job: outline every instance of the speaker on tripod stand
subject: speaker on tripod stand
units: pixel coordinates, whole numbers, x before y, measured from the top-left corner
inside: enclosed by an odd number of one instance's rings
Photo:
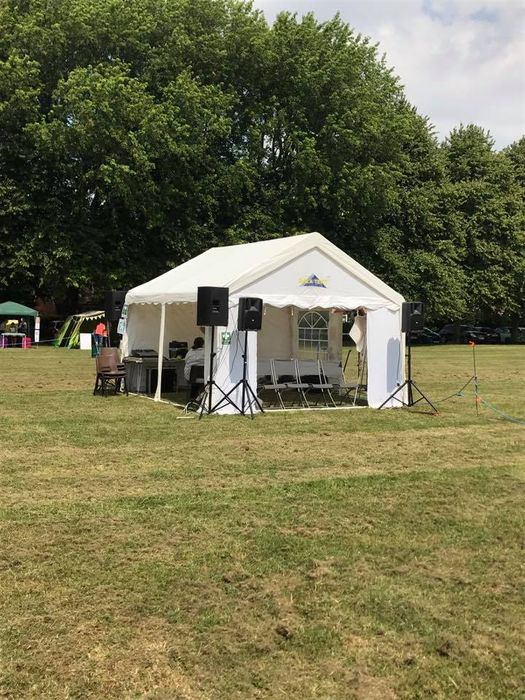
[[[261,403],[256,394],[253,390],[247,379],[248,357],[248,331],[259,331],[262,327],[263,305],[263,300],[259,298],[239,298],[238,326],[238,330],[244,332],[243,372],[243,376],[238,385],[242,384],[241,411],[242,415],[246,415],[246,399],[248,402],[248,407],[252,419],[254,418],[253,407],[253,402],[263,414],[264,412]]]
[[[203,398],[201,404],[199,420],[205,412],[209,415],[215,412],[225,402],[230,404],[239,412],[238,407],[216,382],[214,378],[215,342],[215,328],[219,326],[227,327],[229,318],[229,289],[220,287],[198,287],[197,302],[197,325],[211,327],[211,338],[209,360],[209,375],[205,385]],[[222,396],[217,403],[213,405],[213,388]]]
[[[436,408],[412,379],[412,339],[423,331],[424,323],[424,307],[423,302],[416,301],[414,302],[403,302],[402,307],[401,330],[406,335],[407,358],[407,378],[381,405],[379,409],[383,408],[386,404],[393,400],[399,402],[402,406],[411,407],[423,401],[424,401],[432,408],[434,413],[438,413]],[[405,401],[403,395],[405,388],[407,389],[407,400]],[[414,390],[419,394],[419,398],[414,399]]]
[[[254,298],[244,297],[239,299],[237,330],[244,333],[244,342],[242,358],[243,360],[243,370],[242,377],[223,398],[218,403],[215,408],[216,410],[227,399],[233,404],[242,415],[246,415],[248,410],[252,419],[254,418],[254,405],[256,405],[260,412],[264,413],[261,402],[252,388],[247,377],[248,373],[248,331],[260,331],[262,326],[263,306],[263,300],[260,298]],[[240,407],[233,403],[230,398],[239,387],[242,387]]]

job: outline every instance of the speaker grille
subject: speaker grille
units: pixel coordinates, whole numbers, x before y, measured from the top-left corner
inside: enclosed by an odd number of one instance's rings
[[[424,306],[423,302],[418,301],[414,302],[404,302],[402,306],[402,332],[407,333],[411,333],[422,332],[424,325]]]
[[[115,322],[119,320],[121,315],[122,309],[125,301],[126,291],[122,290],[113,290],[104,292],[105,308],[105,313],[107,321],[111,322]]]
[[[243,331],[251,330],[252,331],[256,331],[260,330],[262,326],[263,304],[263,300],[259,298],[243,298],[245,297],[239,299],[238,322],[238,330]]]
[[[218,287],[199,287],[197,299],[197,325],[204,326],[222,326],[226,327],[228,324],[228,315],[229,289]]]

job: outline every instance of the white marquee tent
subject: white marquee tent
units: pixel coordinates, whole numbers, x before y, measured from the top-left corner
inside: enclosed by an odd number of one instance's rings
[[[191,341],[202,332],[196,325],[197,287],[202,286],[229,287],[229,325],[215,334],[216,366],[215,381],[227,393],[242,376],[243,363],[237,326],[238,298],[243,297],[261,297],[265,306],[262,331],[249,333],[248,358],[248,380],[255,391],[258,359],[300,357],[299,319],[306,311],[315,310],[325,317],[328,330],[327,358],[341,359],[341,313],[362,307],[366,309],[368,374],[368,402],[371,407],[379,407],[404,379],[404,338],[401,332],[401,308],[403,297],[317,232],[302,235],[239,245],[213,248],[156,278],[129,291],[126,297],[128,308],[127,329],[122,341],[122,352],[127,355],[137,348],[159,348],[159,379],[161,375],[162,355],[168,355],[169,339]],[[211,338],[210,328],[205,329],[205,356],[209,357]],[[231,333],[231,342],[226,345],[223,330]],[[156,399],[160,399],[160,378],[157,386]],[[232,412],[231,406],[226,405],[222,412]],[[206,361],[205,377],[210,371]]]

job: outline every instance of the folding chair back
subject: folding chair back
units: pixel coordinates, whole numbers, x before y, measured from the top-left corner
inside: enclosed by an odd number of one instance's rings
[[[320,392],[327,407],[335,405],[331,392],[333,385],[327,381],[323,368],[321,360],[306,360],[300,361],[296,361],[297,369],[297,373],[302,382],[308,382],[308,388],[309,392]]]
[[[190,368],[190,372],[189,383],[196,383],[204,384],[204,365],[192,365]]]
[[[274,384],[286,384],[295,383],[296,379],[296,376],[294,360],[288,359],[284,360],[276,359],[271,359],[271,373]]]
[[[258,360],[257,365],[257,383],[261,386],[265,384],[269,384],[273,379],[272,377],[271,360]]]
[[[317,360],[296,360],[296,369],[298,380],[302,383],[311,384],[315,384],[319,383],[319,369]]]
[[[302,382],[298,373],[297,360],[293,359],[288,360],[274,360],[274,374],[276,375],[278,383],[285,385],[285,391],[296,391],[302,405],[309,407],[305,392],[308,388],[308,384]]]
[[[259,362],[257,371],[258,377],[258,391],[263,390],[267,392],[274,392],[276,399],[283,410],[285,407],[281,393],[287,389],[287,385],[279,380],[279,373],[284,369],[280,366],[283,365],[285,371],[291,372],[290,360],[284,361],[271,359]],[[272,405],[272,400],[269,405]]]
[[[341,405],[343,400],[348,398],[352,392],[356,393],[359,389],[359,384],[354,382],[347,382],[345,379],[341,363],[331,362],[321,362],[321,367],[325,377],[333,386],[339,395]],[[355,403],[355,397],[354,395],[354,405]]]

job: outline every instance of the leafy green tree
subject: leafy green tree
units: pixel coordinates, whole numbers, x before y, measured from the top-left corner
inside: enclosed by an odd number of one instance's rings
[[[515,180],[525,189],[525,135],[517,141],[508,146],[503,152],[505,156],[509,159],[512,164]]]
[[[40,87],[38,65],[26,56],[13,52],[4,60],[0,60],[0,261],[0,288],[18,287],[26,296],[36,287],[29,273],[35,253],[35,235],[33,226],[34,204],[33,192],[34,180],[32,168],[35,150],[33,140],[27,130],[28,125],[38,119]]]
[[[431,320],[462,315],[470,308],[478,315],[517,314],[522,292],[523,140],[498,155],[487,136],[476,127],[460,128],[440,148],[428,122],[407,102],[400,83],[368,39],[356,34],[337,16],[326,23],[282,12],[270,28],[259,11],[239,0],[0,0],[0,219],[1,291],[26,295],[51,295],[75,305],[80,295],[95,295],[100,288],[133,286],[213,245],[253,240],[308,230],[320,231],[407,296],[426,300]],[[487,266],[499,254],[498,268]]]
[[[525,257],[525,236],[524,229],[525,215],[523,189],[512,160],[504,153],[495,152],[493,139],[481,127],[470,125],[453,130],[442,146],[446,162],[455,237],[462,249],[461,264],[468,281],[467,304],[472,319],[497,321],[519,314],[523,303],[523,281]]]

